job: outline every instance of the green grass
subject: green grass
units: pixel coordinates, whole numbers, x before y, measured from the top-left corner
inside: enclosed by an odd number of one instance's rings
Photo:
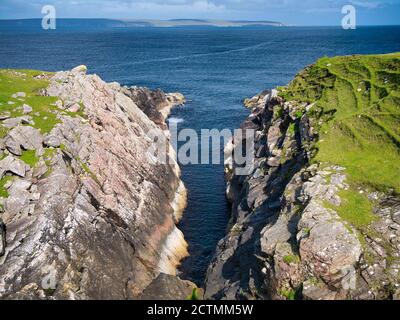
[[[6,183],[12,180],[13,180],[14,177],[10,176],[4,176],[0,181],[0,197],[3,198],[8,198],[9,195],[7,190],[5,188]]]
[[[19,158],[32,168],[38,163],[39,159],[40,158],[36,156],[36,151],[34,150],[25,150],[24,152],[23,150],[21,157]]]
[[[355,190],[350,189],[348,190],[340,190],[339,195],[342,200],[342,204],[338,207],[325,203],[325,207],[329,207],[337,212],[341,218],[348,222],[359,230],[366,230],[365,228],[369,226],[373,222],[377,220],[377,216],[373,214],[373,204],[369,200],[365,194],[361,194]]]
[[[287,101],[295,101],[299,103],[315,103],[315,107],[308,112],[317,128],[319,137],[312,162],[322,162],[345,167],[348,182],[352,185],[351,189],[341,194],[344,201],[343,205],[339,208],[339,214],[353,225],[363,227],[373,220],[372,205],[366,197],[358,193],[359,187],[369,190],[377,190],[385,192],[391,191],[400,195],[400,53],[386,55],[352,56],[328,58],[324,57],[315,64],[299,73],[288,86],[280,89],[280,95]],[[316,125],[322,119],[322,125]]]
[[[9,113],[11,117],[16,117],[23,116],[22,105],[27,104],[31,106],[33,110],[30,115],[35,123],[33,126],[38,129],[43,133],[49,133],[59,121],[56,116],[58,109],[53,104],[57,101],[56,97],[39,96],[39,90],[46,88],[48,85],[48,81],[44,79],[36,79],[34,77],[40,74],[44,74],[51,75],[51,73],[29,70],[11,70],[5,69],[0,71],[0,114]],[[17,92],[24,92],[27,96],[21,98],[23,102],[11,96]],[[1,130],[0,135],[6,134],[6,130]],[[15,103],[10,106],[8,103],[10,101]]]
[[[292,264],[296,264],[300,262],[300,257],[297,255],[286,255],[288,256],[284,256],[283,259],[284,262],[289,265]]]
[[[296,292],[294,290],[290,289],[281,289],[280,294],[288,300],[296,300]]]
[[[295,135],[296,131],[296,125],[295,123],[291,123],[288,128],[287,132],[291,135]]]
[[[77,159],[79,162],[82,168],[100,187],[101,185],[101,184],[95,173],[92,172],[87,164],[83,162],[79,159]]]
[[[8,129],[2,125],[0,125],[0,139],[2,139],[6,137],[8,132]]]
[[[197,288],[193,288],[191,295],[189,296],[187,300],[194,301],[199,301],[200,299],[199,297],[198,290]]]

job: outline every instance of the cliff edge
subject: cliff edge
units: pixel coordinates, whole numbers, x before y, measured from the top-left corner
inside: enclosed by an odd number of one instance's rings
[[[107,84],[95,75],[86,75],[86,66],[80,66],[70,71],[53,73],[24,70],[0,70],[0,204],[0,299],[137,299],[147,286],[162,273],[173,275],[181,259],[187,255],[187,245],[182,234],[175,226],[186,204],[186,190],[180,178],[180,170],[177,164],[159,165],[146,153],[153,139],[147,133],[156,129],[167,135],[165,120],[172,106],[184,103],[183,95],[176,94],[170,95],[142,88],[127,88],[115,83]]]
[[[232,213],[230,229],[226,237],[219,243],[217,252],[209,268],[206,281],[205,296],[211,299],[328,299],[400,299],[400,293],[400,157],[400,54],[324,58],[300,72],[288,86],[266,91],[251,99],[246,99],[245,104],[253,112],[241,128],[256,130],[254,170],[249,176],[237,176],[234,170],[237,165],[231,160],[226,163],[227,195],[232,204]],[[234,148],[247,141],[234,141]]]

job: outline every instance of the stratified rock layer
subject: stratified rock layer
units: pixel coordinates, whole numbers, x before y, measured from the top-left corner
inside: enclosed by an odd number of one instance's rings
[[[29,118],[24,126],[17,120],[1,142],[1,147],[5,155],[0,164],[0,173],[7,176],[7,181],[4,185],[7,195],[2,198],[3,210],[0,221],[0,298],[11,299],[127,299],[136,297],[162,272],[173,274],[180,260],[187,255],[187,245],[182,234],[175,225],[184,208],[186,193],[180,177],[178,164],[158,165],[147,152],[153,139],[147,133],[154,130],[166,129],[165,118],[157,117],[155,124],[142,110],[152,115],[169,108],[178,102],[159,91],[153,92],[146,89],[126,89],[114,83],[109,85],[95,75],[86,75],[86,67],[80,66],[69,72],[38,75],[36,79],[46,79],[49,85],[39,91],[41,95],[57,98],[48,116],[56,115],[55,127],[45,134],[29,125]],[[20,159],[25,159],[29,150],[33,151],[30,159],[36,159],[35,163],[27,164]],[[140,96],[141,108],[131,99],[135,93]],[[36,113],[35,109],[25,107],[23,112]],[[24,78],[24,73],[14,74]]]

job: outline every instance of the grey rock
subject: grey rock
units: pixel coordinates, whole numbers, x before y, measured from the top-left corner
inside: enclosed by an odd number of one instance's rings
[[[9,197],[5,200],[5,213],[3,214],[3,218],[7,224],[19,219],[18,214],[24,213],[28,214],[29,204],[29,200],[30,196],[28,191],[20,189],[17,189],[10,193]]]
[[[311,283],[310,283],[305,282],[304,285],[302,292],[303,298],[306,300],[336,300],[337,294],[337,292],[329,290],[325,285],[321,284],[321,286],[315,285]]]
[[[12,193],[20,191],[27,191],[32,185],[32,181],[24,179],[14,179],[8,189],[9,189],[9,192]]]
[[[198,289],[196,285],[188,281],[184,281],[175,276],[164,274],[160,274],[144,291],[140,298],[142,300],[187,300],[192,294],[195,289],[200,300],[202,297],[202,290]]]
[[[6,142],[5,143],[8,150],[12,153],[16,155],[21,155],[22,151],[21,152],[21,147],[27,150],[35,150],[39,151],[42,150],[43,138],[39,130],[35,128],[28,126],[17,126],[9,132],[6,138]]]
[[[146,88],[140,87],[116,87],[116,89],[132,99],[139,108],[156,124],[163,129],[167,129],[166,120],[170,114],[171,110],[174,106],[182,105],[185,103],[185,99],[183,95],[178,93],[174,93],[166,94],[162,90],[158,90],[152,91]]]
[[[26,104],[23,104],[23,112],[24,114],[28,114],[32,112],[33,111],[32,107]]]
[[[9,118],[9,117],[5,119],[2,124],[3,124],[4,127],[9,128],[13,128],[20,124],[21,122],[21,118]]]
[[[82,65],[78,66],[72,69],[71,72],[71,73],[75,73],[86,74],[87,70],[87,67],[85,65]]]
[[[24,92],[18,92],[14,94],[13,93],[12,98],[16,99],[17,98],[22,98],[26,97],[26,93]]]
[[[7,157],[0,161],[0,177],[1,179],[4,175],[4,174],[8,172],[12,173],[21,177],[25,177],[26,169],[27,171],[27,166],[23,161],[12,156],[7,156]]]
[[[300,252],[303,262],[308,269],[313,270],[313,274],[332,287],[341,286],[340,280],[345,276],[345,270],[355,267],[359,260],[361,255],[361,245],[354,230],[349,230],[334,211],[327,209],[320,205],[318,201],[311,201],[304,211],[298,228],[310,230],[308,238],[303,238],[300,242]]]
[[[51,134],[44,137],[43,144],[48,147],[51,147],[56,148],[60,147],[61,143],[61,141],[59,137]]]
[[[81,107],[78,103],[73,103],[73,104],[68,106],[67,109],[69,112],[76,113],[80,111]]]

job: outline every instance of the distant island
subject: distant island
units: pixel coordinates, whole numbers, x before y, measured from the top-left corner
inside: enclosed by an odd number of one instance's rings
[[[258,26],[268,26],[281,27],[285,25],[279,22],[269,21],[239,21],[217,20],[191,19],[173,19],[171,20],[121,20],[124,26],[128,27],[132,26],[155,27],[182,27],[187,26],[192,27],[197,26],[220,27],[235,27]]]
[[[197,28],[200,27],[281,27],[285,26],[284,23],[271,21],[238,21],[216,20],[190,19],[155,20],[137,19],[138,20],[130,19],[65,19],[61,18],[57,20],[57,29],[99,29],[122,28],[135,28],[139,27],[148,28],[168,28],[191,27]],[[27,29],[31,31],[41,29],[41,18],[35,18],[33,19],[0,20],[0,30],[6,30]]]

